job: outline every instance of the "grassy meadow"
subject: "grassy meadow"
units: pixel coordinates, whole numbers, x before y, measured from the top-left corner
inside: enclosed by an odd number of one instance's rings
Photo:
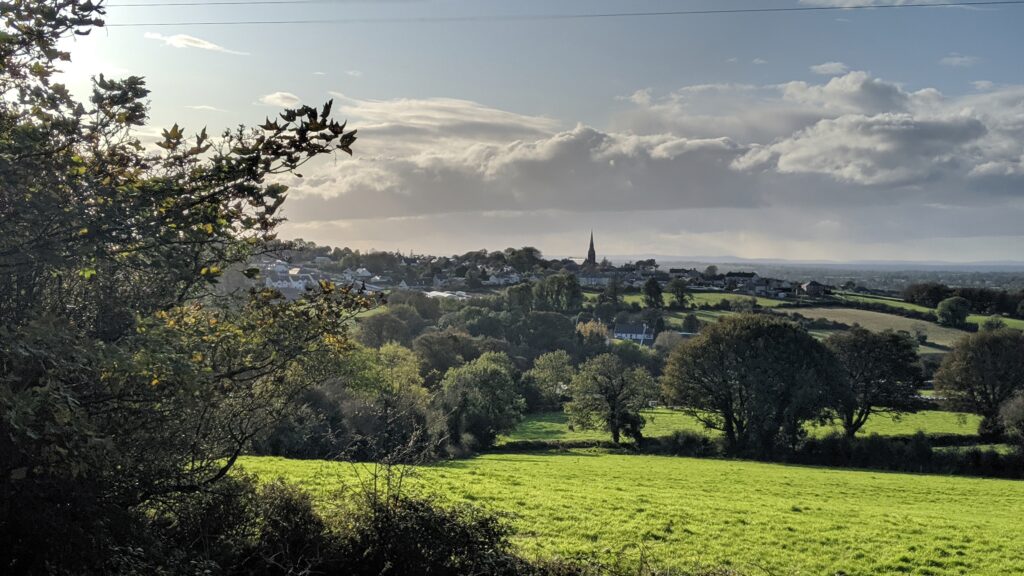
[[[980,419],[977,415],[942,411],[925,411],[906,415],[896,420],[886,415],[874,415],[861,431],[859,435],[877,434],[883,436],[911,435],[919,431],[931,434],[975,436]],[[514,441],[535,441],[542,440],[559,441],[610,440],[609,433],[597,430],[570,430],[564,412],[549,412],[538,414],[529,414],[512,433],[499,439],[499,444]],[[716,433],[707,430],[694,418],[682,412],[665,408],[644,411],[646,422],[643,434],[648,437],[666,436],[676,431],[686,431]],[[823,436],[831,432],[841,430],[840,425],[810,426],[809,433],[813,436]]]
[[[843,293],[839,297],[844,300],[874,304],[881,304],[895,308],[927,313],[930,312],[935,312],[935,309],[920,305],[906,302],[898,299],[875,296],[871,296]],[[1008,327],[1024,330],[1024,319],[1010,318],[1003,317],[1002,319]],[[981,325],[990,317],[986,315],[971,314],[966,321]]]
[[[591,553],[607,559],[617,554],[635,558],[641,546],[648,560],[661,565],[685,568],[696,564],[733,566],[752,574],[861,576],[898,573],[928,576],[1024,574],[1024,546],[1020,539],[1020,512],[1024,507],[1024,482],[827,469],[747,462],[613,454],[593,450],[556,453],[494,454],[418,468],[407,490],[440,495],[453,502],[467,502],[512,514],[516,544],[526,555],[544,557]],[[319,503],[327,508],[340,487],[357,485],[357,466],[344,463],[249,457],[239,460],[244,469],[266,479],[281,476],[310,490]]]
[[[690,297],[690,306],[697,307],[704,305],[714,305],[723,300],[727,300],[731,302],[740,301],[748,301],[753,297],[749,295],[724,292],[691,292]],[[756,297],[757,302],[761,307],[770,308],[785,304],[787,301],[770,298]],[[623,295],[623,301],[628,304],[636,303],[643,306],[644,298],[642,293],[629,293]],[[670,293],[666,292],[663,295],[663,301],[666,308],[674,303],[674,299]],[[586,301],[597,301],[599,292],[589,291],[584,294]]]
[[[948,347],[967,334],[963,331],[945,327],[934,323],[879,312],[848,308],[823,308],[803,308],[792,310],[808,318],[822,318],[851,325],[856,324],[873,331],[880,331],[888,329],[897,330],[904,330],[914,334],[915,329],[920,329],[927,333],[929,342]]]

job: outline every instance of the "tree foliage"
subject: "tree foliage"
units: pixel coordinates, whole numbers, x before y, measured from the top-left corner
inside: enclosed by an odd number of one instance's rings
[[[940,324],[953,327],[961,327],[965,325],[971,309],[970,301],[965,298],[959,296],[955,296],[943,300],[939,303],[936,312]]]
[[[966,336],[957,342],[952,351],[947,354],[935,376],[935,388],[951,408],[977,413],[983,417],[980,433],[997,437],[1001,432],[998,416],[1000,407],[1016,393],[1024,389],[1024,334],[1017,330],[1003,329],[983,332]]]
[[[881,413],[899,414],[915,411],[918,407],[917,389],[923,379],[918,359],[916,342],[908,335],[889,331],[877,333],[856,327],[833,335],[824,342],[838,360],[843,376],[839,381],[836,392],[831,398],[831,407],[839,418],[847,435],[852,437],[867,421],[872,414]]]
[[[643,417],[640,412],[656,395],[656,385],[648,372],[642,368],[627,368],[615,354],[606,353],[592,358],[583,364],[571,381],[572,401],[565,405],[570,424],[586,429],[602,429],[610,432],[614,443],[618,444],[623,433],[638,442],[642,440]]]
[[[442,381],[440,401],[447,418],[450,441],[472,449],[490,447],[499,435],[510,431],[521,419],[525,406],[523,398],[517,393],[511,363],[507,356],[501,353],[489,352],[462,366],[449,370]]]
[[[682,406],[709,428],[722,431],[732,449],[770,456],[778,447],[793,446],[804,434],[804,423],[819,417],[831,398],[831,389],[838,377],[834,357],[824,346],[796,325],[782,319],[761,315],[744,315],[726,319],[709,326],[698,336],[677,347],[669,356],[662,379],[664,394],[671,402]]]
[[[660,309],[664,307],[663,290],[660,284],[656,278],[652,277],[645,282],[643,289],[643,293],[644,303],[646,307],[654,309]]]
[[[379,348],[389,342],[393,342],[408,346],[411,342],[411,332],[407,324],[394,314],[386,312],[369,316],[360,320],[359,325],[358,337],[361,343],[372,348]]]
[[[673,306],[679,309],[685,309],[687,306],[690,299],[689,285],[687,281],[681,278],[675,278],[668,283],[666,287],[668,291],[673,297]]]
[[[1020,450],[1024,453],[1024,392],[1018,392],[1015,396],[1003,404],[1000,410],[1000,422],[1008,438],[1017,444]]]
[[[288,189],[270,178],[293,172],[309,159],[339,150],[350,152],[356,134],[330,118],[330,102],[321,109],[302,106],[252,129],[239,128],[212,139],[204,129],[190,136],[178,125],[165,129],[154,153],[146,150],[133,132],[145,123],[147,90],[142,78],[96,78],[90,102],[78,102],[52,77],[57,64],[70,58],[57,47],[61,37],[87,33],[100,22],[103,10],[88,1],[3,2],[4,31],[0,35],[0,323],[0,505],[5,522],[0,522],[0,567],[15,573],[62,567],[73,573],[101,571],[113,548],[137,543],[144,512],[172,505],[180,495],[207,491],[226,476],[239,454],[273,422],[305,386],[320,361],[345,349],[347,320],[370,302],[355,291],[323,283],[293,303],[273,291],[253,290],[229,302],[216,285],[228,268],[240,268],[272,239]]]
[[[537,409],[544,410],[556,410],[561,408],[564,399],[568,396],[571,383],[575,370],[570,355],[563,349],[541,355],[535,360],[532,368],[524,374],[523,379],[530,382],[538,390]]]

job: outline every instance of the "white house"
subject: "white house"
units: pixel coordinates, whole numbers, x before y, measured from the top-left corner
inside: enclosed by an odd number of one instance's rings
[[[614,326],[613,335],[615,339],[626,340],[642,345],[652,345],[654,341],[655,337],[654,331],[645,324],[617,324]]]

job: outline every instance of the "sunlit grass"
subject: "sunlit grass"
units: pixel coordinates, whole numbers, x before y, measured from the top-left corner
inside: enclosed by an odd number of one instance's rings
[[[582,553],[608,556],[621,552],[634,556],[642,545],[649,560],[662,565],[684,567],[699,563],[736,566],[755,574],[869,576],[900,573],[931,576],[1024,574],[1024,547],[1020,539],[1020,513],[1024,506],[1024,482],[812,468],[747,462],[610,454],[593,451],[573,451],[566,453],[493,454],[418,469],[409,489],[442,495],[455,502],[467,502],[514,514],[515,544],[527,555],[549,557]],[[241,466],[265,479],[280,476],[309,488],[321,505],[329,505],[341,484],[354,485],[354,467],[348,464],[266,458],[242,458]]]
[[[874,415],[859,433],[860,435],[877,434],[884,436],[912,435],[919,431],[932,434],[972,436],[976,434],[980,419],[978,415],[939,411],[925,411],[904,415],[895,421],[890,415]],[[610,440],[610,436],[606,431],[569,429],[566,415],[560,411],[528,415],[513,432],[498,439],[500,443],[514,441],[539,440],[562,441]],[[708,431],[695,418],[680,411],[662,408],[643,412],[647,422],[642,433],[649,437],[666,436],[676,431],[706,432],[710,435],[716,435],[715,431]],[[837,424],[823,426],[811,425],[808,432],[813,436],[821,436],[842,430]]]

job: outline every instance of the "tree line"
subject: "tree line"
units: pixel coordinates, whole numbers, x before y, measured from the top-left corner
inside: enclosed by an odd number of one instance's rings
[[[931,308],[938,308],[940,303],[951,298],[962,298],[971,313],[987,315],[996,315],[1003,314],[1024,318],[1024,291],[1012,292],[987,288],[973,287],[952,287],[936,282],[923,282],[909,285],[903,291],[903,299],[908,302]]]

